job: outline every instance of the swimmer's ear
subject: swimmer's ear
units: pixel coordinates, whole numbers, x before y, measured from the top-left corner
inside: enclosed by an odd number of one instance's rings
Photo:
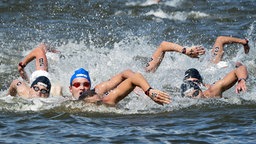
[[[88,97],[94,96],[96,93],[94,90],[89,90],[84,92],[79,96],[78,100],[83,100]]]

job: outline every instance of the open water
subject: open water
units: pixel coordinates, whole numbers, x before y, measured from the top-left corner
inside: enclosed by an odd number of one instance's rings
[[[159,3],[148,0],[60,0],[49,1],[33,0],[0,0],[0,7],[0,97],[0,143],[198,143],[256,143],[256,93],[255,89],[256,83],[256,49],[255,45],[256,27],[256,1],[252,0],[163,0]],[[98,106],[77,101],[70,100],[70,94],[68,88],[69,79],[74,70],[79,67],[83,67],[89,70],[93,85],[106,80],[115,74],[127,68],[141,72],[147,79],[152,87],[168,92],[173,98],[173,102],[169,105],[161,106],[157,105],[144,95],[137,95],[133,92],[115,107]],[[48,54],[50,68],[54,81],[62,85],[65,97],[52,96],[46,99],[23,99],[6,95],[11,81],[19,77],[17,70],[17,64],[32,49],[43,41],[61,52],[57,54]],[[224,93],[224,97],[220,99],[192,99],[180,97],[179,87],[182,82],[184,71],[190,67],[194,67],[200,70],[206,82],[211,83],[219,79],[232,69],[235,61],[240,61],[248,67],[249,77],[247,82],[248,92],[239,94],[234,93],[234,87]],[[192,59],[180,54],[168,53],[156,73],[145,73],[144,67],[161,41],[172,41],[185,46],[202,45],[207,49],[207,53],[199,59]],[[227,64],[227,68],[221,68],[208,62],[210,50],[215,40],[218,35],[225,35],[248,39],[251,50],[247,56],[243,52],[243,46],[234,44],[227,46],[223,60]],[[30,74],[33,70],[33,63],[25,68]]]

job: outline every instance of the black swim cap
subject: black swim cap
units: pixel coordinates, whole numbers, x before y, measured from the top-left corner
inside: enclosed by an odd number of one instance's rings
[[[184,81],[190,78],[196,78],[202,83],[203,80],[198,70],[194,68],[192,68],[188,69],[185,73],[184,80],[183,78]]]
[[[43,76],[38,76],[40,77],[37,77],[35,81],[31,84],[31,89],[34,85],[39,84],[40,84],[44,86],[50,91],[51,89],[51,85],[50,81],[47,77]]]

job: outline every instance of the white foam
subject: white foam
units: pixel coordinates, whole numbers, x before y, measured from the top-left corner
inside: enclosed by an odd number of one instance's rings
[[[165,12],[160,9],[156,10],[152,10],[144,14],[147,15],[152,15],[158,18],[174,20],[184,21],[189,18],[199,19],[200,18],[208,17],[209,15],[205,13],[193,11],[190,12],[180,11],[168,13]]]
[[[157,0],[147,0],[143,2],[138,1],[134,2],[127,2],[126,5],[129,6],[148,6],[158,4]]]
[[[164,4],[169,6],[176,7],[180,6],[184,1],[185,0],[170,0],[166,1],[163,1]]]
[[[169,0],[167,1],[163,0],[165,1],[161,0],[146,0],[142,2],[139,1],[129,2],[126,3],[127,6],[144,6],[144,7],[158,4],[165,5],[173,7],[177,7],[181,5],[184,1],[185,0]]]
[[[29,110],[34,111],[38,111],[46,109],[52,109],[60,107],[64,109],[64,111],[69,111],[94,112],[109,112],[126,114],[135,113],[155,113],[169,111],[189,107],[193,105],[212,104],[211,100],[201,100],[185,98],[181,98],[179,92],[174,89],[178,90],[183,78],[185,70],[192,67],[197,68],[201,73],[207,83],[212,83],[220,78],[233,68],[228,61],[224,61],[224,66],[228,65],[228,68],[219,68],[216,66],[210,65],[206,54],[206,57],[200,61],[197,59],[192,59],[184,55],[177,53],[166,53],[164,60],[158,69],[154,74],[150,73],[145,73],[144,68],[157,46],[148,43],[150,40],[145,37],[137,37],[127,32],[127,37],[114,45],[111,50],[105,47],[97,48],[92,41],[88,46],[82,43],[75,43],[70,40],[65,44],[56,48],[62,53],[63,57],[53,61],[49,61],[49,70],[55,77],[56,81],[63,86],[63,94],[69,98],[66,98],[51,97],[46,99],[37,99],[27,100],[5,96],[6,91],[1,93],[0,102],[4,109],[16,111],[24,111]],[[110,108],[103,106],[97,106],[75,101],[70,101],[69,83],[69,79],[75,69],[82,67],[89,70],[93,87],[100,82],[107,80],[112,76],[121,71],[129,68],[135,71],[141,72],[153,87],[168,92],[173,97],[173,101],[170,105],[161,106],[155,103],[148,97],[142,94],[139,96],[132,92],[130,95],[120,102],[116,108]],[[254,86],[249,88],[249,93],[238,95],[238,99],[234,99],[212,100],[217,102],[240,104],[240,99],[252,101],[256,101],[255,98]],[[253,70],[256,66],[253,56],[243,56],[244,63],[250,65],[249,72],[253,74]],[[232,97],[235,93],[232,87],[225,95]],[[30,71],[32,67],[27,66]],[[249,78],[255,78],[255,75]],[[207,55],[211,52],[207,51]]]

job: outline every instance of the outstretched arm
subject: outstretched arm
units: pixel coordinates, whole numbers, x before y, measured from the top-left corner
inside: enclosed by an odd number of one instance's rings
[[[159,46],[152,56],[151,61],[147,64],[146,69],[147,72],[155,72],[158,67],[161,63],[164,57],[165,53],[166,52],[170,51],[171,52],[179,52],[184,54],[192,58],[198,58],[199,55],[203,55],[205,52],[204,48],[200,46],[194,46],[189,48],[185,48],[177,44],[170,42],[163,41]]]
[[[211,52],[213,56],[212,62],[214,63],[218,63],[222,59],[224,52],[224,45],[226,44],[230,44],[235,43],[242,44],[244,48],[244,51],[246,54],[249,53],[250,48],[248,44],[248,40],[246,39],[242,39],[233,37],[223,36],[218,36],[216,40]]]
[[[223,92],[227,90],[233,86],[237,83],[236,88],[236,93],[240,93],[241,91],[245,92],[247,91],[246,80],[248,76],[248,74],[246,66],[245,66],[240,63],[239,64],[238,66],[237,64],[237,68],[230,72],[222,79],[218,81],[213,85],[211,87],[208,91],[212,92],[208,95],[213,96],[221,96]]]
[[[46,54],[47,48],[45,44],[40,44],[39,46],[34,49],[20,62],[18,66],[18,70],[20,74],[21,77],[27,81],[29,81],[29,79],[24,69],[26,65],[32,61],[32,60],[36,59],[36,70],[43,70],[48,71],[48,64]]]
[[[239,93],[241,91],[246,92],[247,88],[245,83],[248,76],[248,74],[247,69],[245,65],[241,65],[234,70],[227,74],[223,79],[223,81],[224,81],[222,86],[223,92],[231,87],[237,82],[238,84],[236,87],[236,92]]]
[[[110,81],[104,82],[103,86],[102,83],[96,86],[95,89],[97,93],[105,88],[106,91],[106,87],[109,88],[111,87],[106,86],[109,84],[113,86],[112,84],[117,84],[114,89],[107,89],[110,90],[108,95],[103,98],[103,102],[110,105],[114,105],[127,96],[136,86],[140,87],[143,91],[145,91],[150,98],[154,101],[159,104],[166,104],[170,103],[170,96],[167,94],[158,90],[154,89],[150,89],[149,90],[150,86],[144,77],[139,73],[135,73],[129,70],[126,71],[125,72],[125,77],[120,76],[120,74],[119,74],[112,78],[116,79],[117,77],[119,83],[118,84],[114,82],[113,83],[113,79],[108,80]],[[126,75],[127,74],[126,72],[128,71],[128,75]],[[121,77],[121,81],[120,79]]]

